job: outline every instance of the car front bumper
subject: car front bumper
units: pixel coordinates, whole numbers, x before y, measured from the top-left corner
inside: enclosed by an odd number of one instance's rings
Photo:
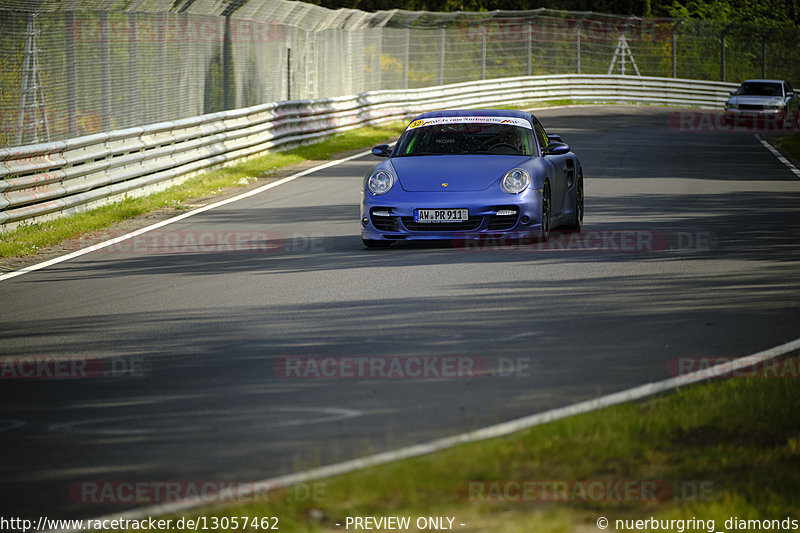
[[[538,237],[541,232],[541,191],[529,188],[519,194],[491,193],[486,191],[468,192],[416,192],[396,191],[377,197],[365,191],[361,207],[362,238],[369,240],[431,240],[480,238],[487,235],[510,234],[520,237]],[[469,220],[461,222],[414,222],[414,210],[419,209],[465,209],[469,210]]]
[[[775,109],[771,108],[759,109],[741,109],[725,108],[725,113],[731,118],[738,118],[745,119],[747,118],[778,119],[786,114],[786,109]]]

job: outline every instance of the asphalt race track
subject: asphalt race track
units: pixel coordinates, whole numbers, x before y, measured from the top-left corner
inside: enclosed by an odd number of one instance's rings
[[[582,236],[556,231],[549,247],[498,241],[460,249],[449,244],[401,244],[387,250],[365,250],[359,236],[359,189],[363,175],[378,158],[369,156],[303,177],[250,198],[174,223],[141,238],[0,283],[0,357],[74,358],[89,371],[85,379],[13,378],[4,365],[0,419],[0,475],[5,488],[0,515],[64,518],[106,515],[136,504],[95,500],[75,488],[127,481],[251,481],[470,430],[674,375],[678,362],[690,358],[746,355],[800,337],[800,180],[749,132],[693,132],[676,130],[675,109],[599,106],[546,110],[536,113],[550,132],[560,133],[582,160],[586,182],[586,221]],[[318,378],[308,365],[325,357],[370,357],[367,363],[428,361],[422,372],[387,378],[375,367]],[[453,376],[433,358],[468,362]]]

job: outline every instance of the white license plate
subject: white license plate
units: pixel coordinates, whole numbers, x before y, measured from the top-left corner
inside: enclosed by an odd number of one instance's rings
[[[468,209],[461,208],[457,209],[420,209],[414,210],[414,221],[420,223],[438,223],[461,222],[467,221],[469,217]]]

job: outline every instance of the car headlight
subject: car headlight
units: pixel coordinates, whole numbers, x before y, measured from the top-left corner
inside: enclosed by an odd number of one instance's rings
[[[530,183],[530,176],[524,169],[515,168],[505,174],[501,181],[501,187],[504,192],[511,194],[518,194],[527,188]]]
[[[779,104],[775,105],[764,106],[768,109],[775,110],[781,110],[785,107],[783,105]]]
[[[372,174],[367,181],[367,187],[370,192],[375,195],[382,195],[389,191],[393,185],[394,180],[392,174],[386,171],[381,170]]]

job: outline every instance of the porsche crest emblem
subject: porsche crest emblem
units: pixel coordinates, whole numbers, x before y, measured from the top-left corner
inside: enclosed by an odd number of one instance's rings
[[[450,183],[444,182],[442,184],[441,182],[441,186],[444,188],[447,188],[449,184]]]

